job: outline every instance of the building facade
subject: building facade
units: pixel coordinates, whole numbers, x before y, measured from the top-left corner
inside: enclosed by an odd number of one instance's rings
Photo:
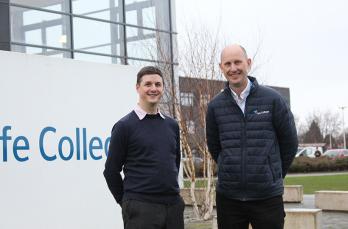
[[[132,65],[138,67],[149,65],[156,65],[162,69],[167,89],[162,104],[164,112],[174,116],[173,96],[175,92],[175,85],[178,80],[175,76],[177,65],[177,37],[175,19],[175,0],[101,0],[97,1],[91,0],[0,0],[0,50],[42,55],[61,58],[70,58],[78,60],[112,64]]]
[[[172,67],[177,64],[175,46],[176,40],[174,6],[174,0],[101,0],[97,1],[89,0],[0,0],[0,50],[13,51],[34,54],[91,61],[96,62],[126,64],[140,66],[152,64],[168,64]]]

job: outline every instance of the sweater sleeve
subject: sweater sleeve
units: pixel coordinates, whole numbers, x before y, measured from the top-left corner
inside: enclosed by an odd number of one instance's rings
[[[121,122],[117,122],[114,126],[112,130],[111,138],[107,157],[105,165],[104,176],[106,180],[108,186],[117,203],[121,204],[122,199],[123,195],[123,181],[121,175],[121,173],[125,160],[127,148],[127,133],[125,130],[124,124]]]
[[[298,146],[298,141],[296,128],[293,115],[284,99],[280,97],[275,101],[274,112],[274,126],[276,131],[278,143],[279,143],[282,165],[282,175],[284,179],[290,166],[296,154]]]
[[[215,115],[211,104],[208,105],[208,106],[206,118],[206,133],[207,143],[208,149],[213,159],[217,162],[219,154],[221,150],[220,140],[219,135],[218,127],[216,121]]]

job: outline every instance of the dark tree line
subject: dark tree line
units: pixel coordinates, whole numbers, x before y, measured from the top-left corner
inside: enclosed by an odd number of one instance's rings
[[[305,124],[298,125],[299,135],[299,139],[300,143],[325,143],[326,148],[338,148],[342,147],[343,140],[342,131],[342,126],[341,119],[338,113],[334,113],[329,111],[321,112],[316,111],[307,117]]]

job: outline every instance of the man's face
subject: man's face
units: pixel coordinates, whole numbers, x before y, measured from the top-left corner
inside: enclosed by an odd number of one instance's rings
[[[251,59],[248,59],[245,54],[239,46],[229,46],[224,49],[221,55],[221,59],[220,68],[222,72],[228,81],[231,86],[236,88],[245,87],[247,84],[247,80],[248,72],[250,71],[251,63]]]
[[[136,85],[136,89],[139,95],[140,103],[151,105],[157,104],[159,103],[164,91],[164,87],[162,78],[160,75],[156,74],[147,74],[149,75],[144,75],[141,79],[139,84]]]

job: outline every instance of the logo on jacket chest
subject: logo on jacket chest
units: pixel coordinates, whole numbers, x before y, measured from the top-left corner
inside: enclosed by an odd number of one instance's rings
[[[269,110],[259,111],[257,109],[251,112],[254,114],[258,115],[267,114],[271,112]]]

